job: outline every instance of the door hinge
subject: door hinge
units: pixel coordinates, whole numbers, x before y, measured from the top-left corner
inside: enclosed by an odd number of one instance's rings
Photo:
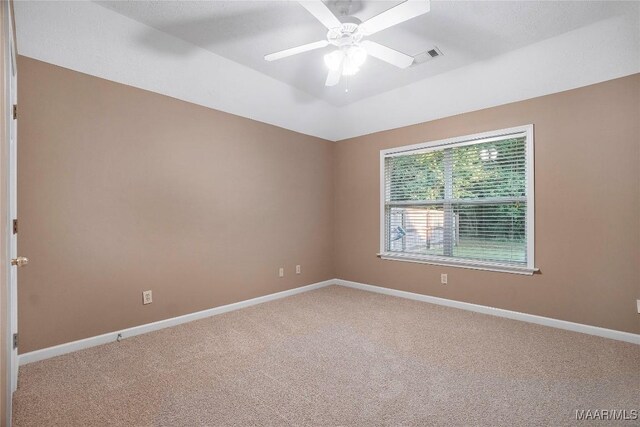
[[[18,347],[18,333],[14,333],[13,336],[13,349],[17,349]]]
[[[17,104],[14,104],[13,107],[13,118],[14,120],[17,119]]]
[[[17,234],[18,232],[18,219],[14,219],[13,222],[13,234]]]

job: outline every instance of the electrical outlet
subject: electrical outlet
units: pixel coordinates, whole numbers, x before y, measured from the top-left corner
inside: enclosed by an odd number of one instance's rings
[[[300,274],[301,272],[301,267],[300,265],[296,265],[296,274]]]
[[[279,269],[279,277],[284,277],[284,269],[285,268],[281,267]]]
[[[448,279],[447,274],[441,274],[441,284],[446,284],[448,283]]]
[[[150,290],[146,291],[143,291],[143,305],[149,304],[152,303],[152,291]]]

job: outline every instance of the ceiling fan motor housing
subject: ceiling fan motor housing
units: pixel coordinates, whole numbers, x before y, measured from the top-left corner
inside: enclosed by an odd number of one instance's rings
[[[335,46],[340,47],[355,45],[362,40],[363,34],[359,32],[359,24],[346,22],[339,27],[330,29],[327,34],[327,39],[329,43]]]

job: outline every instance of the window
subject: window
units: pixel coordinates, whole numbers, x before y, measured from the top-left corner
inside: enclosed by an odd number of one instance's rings
[[[535,272],[534,259],[533,125],[520,127],[381,151],[381,258],[429,263],[526,274]]]

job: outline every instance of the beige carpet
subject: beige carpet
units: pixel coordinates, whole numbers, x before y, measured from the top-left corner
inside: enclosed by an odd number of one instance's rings
[[[640,409],[640,347],[631,344],[336,286],[332,286],[299,295],[20,367],[14,410],[15,426],[139,426],[256,425],[371,426],[378,425],[445,426],[592,425],[575,421],[575,409]],[[618,421],[616,425],[634,425],[638,422]]]

